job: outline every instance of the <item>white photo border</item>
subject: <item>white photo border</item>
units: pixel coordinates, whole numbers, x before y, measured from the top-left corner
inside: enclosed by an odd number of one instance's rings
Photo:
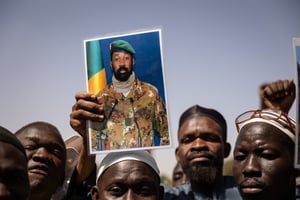
[[[110,34],[103,36],[91,38],[87,39],[83,41],[84,51],[85,67],[86,83],[87,91],[89,91],[88,84],[87,54],[87,42],[98,40],[100,43],[100,47],[104,65],[106,72],[107,85],[111,83],[112,73],[109,64],[110,58],[110,54],[109,45],[113,40],[122,39],[127,41],[135,47],[136,53],[137,58],[135,64],[135,73],[140,80],[150,83],[155,86],[158,90],[161,97],[165,104],[167,115],[169,138],[169,144],[167,145],[144,147],[108,150],[99,150],[95,149],[92,139],[92,132],[96,130],[91,128],[94,122],[88,121],[87,124],[87,134],[89,146],[89,154],[98,154],[119,151],[146,150],[158,149],[163,148],[168,148],[172,147],[172,139],[171,128],[167,98],[167,93],[165,75],[165,68],[163,56],[162,43],[162,27],[157,27],[153,28],[145,29],[116,34]],[[143,65],[143,61],[144,63],[151,62],[148,58],[152,56],[147,56],[147,47],[151,51],[159,51],[160,60],[153,60],[151,65]],[[155,42],[148,42],[152,40],[157,40],[156,43],[159,44],[155,46]],[[150,66],[149,71],[144,68],[149,66]]]
[[[300,112],[300,108],[299,104],[300,104],[299,96],[300,78],[299,80],[300,70],[300,37],[295,37],[292,39],[293,47],[293,55],[294,61],[293,61],[295,68],[296,96],[296,135],[295,154],[295,168],[296,168],[300,169],[300,141],[299,134]]]

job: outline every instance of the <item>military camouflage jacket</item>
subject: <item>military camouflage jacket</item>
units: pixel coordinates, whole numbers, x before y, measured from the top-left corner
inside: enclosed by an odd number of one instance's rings
[[[149,83],[143,82],[136,78],[128,96],[124,97],[122,93],[117,93],[114,89],[114,85],[109,85],[102,91],[98,95],[105,104],[105,114],[106,118],[102,127],[101,141],[102,150],[146,147],[160,145],[169,145],[169,138],[167,116],[165,105],[155,87]],[[92,144],[97,144],[91,148],[96,149],[100,140],[99,141],[99,135],[94,135]],[[157,136],[158,140],[156,143],[154,137]]]

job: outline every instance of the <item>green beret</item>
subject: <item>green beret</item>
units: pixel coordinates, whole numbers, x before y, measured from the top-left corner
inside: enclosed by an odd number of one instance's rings
[[[134,49],[127,41],[121,40],[117,40],[113,42],[110,45],[110,49],[111,53],[119,51],[124,51],[128,52],[132,54],[135,54],[135,50]]]

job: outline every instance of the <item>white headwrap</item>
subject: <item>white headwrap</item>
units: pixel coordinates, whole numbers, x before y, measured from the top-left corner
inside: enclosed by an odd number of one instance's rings
[[[156,173],[159,177],[160,172],[156,162],[152,156],[146,151],[138,150],[135,151],[113,152],[110,153],[105,156],[102,161],[99,167],[99,169],[97,175],[97,183],[99,178],[102,175],[106,169],[115,164],[122,161],[128,160],[132,160],[139,161],[143,162],[152,168]]]
[[[277,128],[287,135],[295,144],[295,139],[296,125],[295,120],[294,120],[286,115],[282,114],[281,111],[268,109],[264,109],[266,110],[257,111],[253,111],[258,113],[252,115],[250,119],[243,122],[236,124],[239,126],[239,130],[241,130],[245,125],[256,122],[262,122],[267,123]]]

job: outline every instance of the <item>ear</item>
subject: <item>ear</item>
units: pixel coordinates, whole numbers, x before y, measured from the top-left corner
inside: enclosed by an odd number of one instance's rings
[[[164,198],[164,187],[162,186],[160,186],[160,193],[159,200],[163,200]]]
[[[227,158],[229,155],[231,150],[231,146],[229,142],[228,144],[227,141],[224,145],[224,158]]]
[[[99,198],[99,191],[97,185],[96,185],[92,187],[91,192],[92,200],[98,200]]]
[[[112,61],[110,61],[110,67],[113,71],[112,65]]]

